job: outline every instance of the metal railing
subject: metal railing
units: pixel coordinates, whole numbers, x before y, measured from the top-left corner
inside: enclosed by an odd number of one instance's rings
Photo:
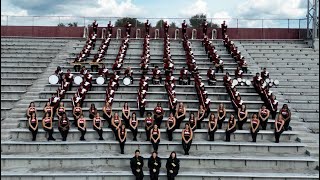
[[[68,23],[76,23],[78,27],[90,26],[95,19],[99,23],[99,27],[106,27],[110,20],[114,26],[118,20],[124,17],[93,17],[71,16],[17,16],[1,15],[1,26],[55,26],[62,25],[69,26]],[[207,18],[208,25],[214,28],[215,24],[219,26],[225,20],[229,28],[270,28],[307,29],[307,19],[251,19],[229,18]],[[144,22],[148,19],[152,27],[158,26],[162,27],[162,20],[168,21],[169,24],[174,23],[176,27],[180,28],[183,21],[185,19],[189,27],[195,27],[193,28],[200,27],[203,19],[195,19],[191,24],[189,21],[190,17],[188,18],[145,18],[131,18],[132,23],[133,27],[140,27],[144,26]]]

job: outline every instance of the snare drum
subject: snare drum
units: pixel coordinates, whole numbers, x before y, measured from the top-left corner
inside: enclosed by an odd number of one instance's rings
[[[57,84],[59,81],[59,79],[57,75],[53,74],[54,75],[49,76],[49,83],[52,84]]]
[[[238,81],[235,79],[233,79],[232,84],[232,86],[234,86],[238,85]]]
[[[77,75],[74,79],[74,83],[78,85],[80,85],[82,83],[83,79],[82,77],[78,76]]]
[[[237,78],[237,80],[239,83],[243,81],[242,80],[241,78]]]
[[[99,85],[103,85],[105,81],[105,78],[104,78],[101,76],[96,79],[96,83]]]
[[[251,85],[251,81],[250,80],[246,80],[246,85],[249,86]]]
[[[131,84],[131,80],[130,77],[124,77],[123,80],[123,84],[127,86]]]
[[[279,85],[279,81],[278,80],[274,80],[273,84],[274,82],[274,85],[278,86],[276,85]]]
[[[265,81],[266,81],[267,84],[268,82],[269,84],[270,80],[268,77]]]

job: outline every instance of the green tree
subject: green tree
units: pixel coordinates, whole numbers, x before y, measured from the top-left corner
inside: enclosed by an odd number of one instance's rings
[[[62,23],[60,23],[56,26],[63,27],[64,27],[66,26]]]
[[[72,27],[77,27],[77,22],[73,22],[72,24],[71,22],[67,24],[69,25],[67,26]]]
[[[176,23],[172,22],[170,25],[170,27],[175,28],[177,28]]]
[[[115,26],[118,27],[122,27],[126,25],[127,21],[129,21],[132,25],[132,27],[135,27],[137,24],[137,27],[144,27],[144,23],[141,22],[135,18],[132,18],[126,17],[124,18],[119,19],[115,22]]]
[[[189,19],[190,23],[190,26],[196,28],[202,27],[202,24],[204,20],[207,20],[207,18],[205,14],[198,14],[193,16]],[[218,28],[219,26],[216,24],[210,22],[206,22],[208,23],[208,27]]]
[[[164,23],[164,20],[162,19],[157,22],[155,27],[158,28],[162,28]]]

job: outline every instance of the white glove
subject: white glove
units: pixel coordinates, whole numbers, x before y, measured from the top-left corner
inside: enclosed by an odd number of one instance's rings
[[[153,172],[156,172],[156,169],[153,169]]]
[[[168,172],[173,173],[173,170],[171,170]]]
[[[140,170],[141,169],[136,169],[136,173],[137,171],[139,174]]]
[[[141,165],[141,163],[139,162],[136,163],[139,165]]]

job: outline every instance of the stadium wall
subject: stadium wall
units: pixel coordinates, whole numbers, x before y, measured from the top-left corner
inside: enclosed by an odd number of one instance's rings
[[[84,27],[69,27],[47,26],[1,26],[1,36],[5,37],[6,36],[31,37],[50,37],[81,38],[83,35]],[[277,28],[228,28],[228,35],[234,39],[306,39],[307,29],[299,29]],[[202,28],[197,28],[197,38],[202,40]],[[150,34],[151,38],[154,38],[155,32],[155,28],[150,28]],[[217,31],[217,39],[222,39],[221,31],[220,27]],[[170,37],[174,38],[174,33],[175,29],[171,28],[169,30]],[[136,28],[131,28],[131,36],[135,37],[136,32]],[[208,28],[208,34],[211,39],[213,28]],[[188,36],[191,37],[192,32],[192,28],[188,28],[187,31]],[[98,37],[101,37],[102,29],[101,26],[98,30]],[[116,26],[113,30],[112,37],[116,37]],[[164,34],[162,28],[160,28],[160,37],[163,37]],[[144,34],[144,28],[140,28],[141,30],[141,34]],[[122,38],[125,33],[122,27]],[[92,32],[92,28],[90,28],[90,32]]]

